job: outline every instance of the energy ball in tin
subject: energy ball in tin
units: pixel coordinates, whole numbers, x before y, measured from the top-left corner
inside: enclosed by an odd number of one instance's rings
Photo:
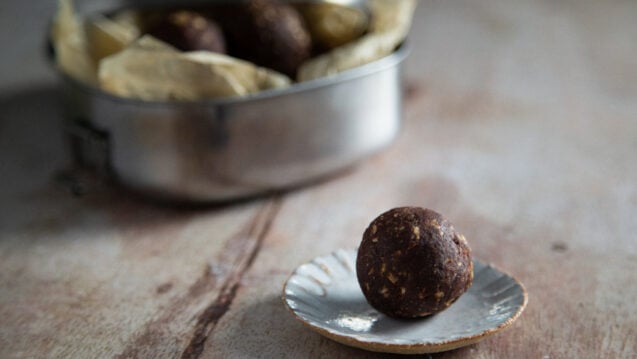
[[[295,78],[297,70],[301,64],[310,58],[312,49],[312,42],[310,34],[300,13],[293,7],[285,2],[277,0],[248,0],[236,6],[228,7],[224,15],[217,17],[223,27],[228,40],[228,48],[231,55],[280,72],[290,77]]]
[[[356,266],[358,281],[367,300],[377,310],[390,316],[411,318],[426,316],[437,313],[447,308],[457,300],[471,285],[473,277],[473,266],[469,247],[464,236],[456,231],[451,223],[441,215],[433,210],[416,207],[401,207],[392,209],[382,214],[371,223],[364,233],[358,253]]]
[[[221,28],[212,20],[196,12],[185,10],[179,10],[168,14],[157,22],[149,29],[148,33],[153,36],[183,51],[197,51],[202,50],[220,53],[226,53],[226,46],[224,37]]]

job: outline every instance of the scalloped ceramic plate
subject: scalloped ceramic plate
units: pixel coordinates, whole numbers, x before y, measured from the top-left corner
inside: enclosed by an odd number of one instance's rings
[[[474,278],[472,286],[450,307],[441,313],[421,319],[398,319],[389,317],[373,309],[367,302],[358,284],[355,270],[356,250],[340,250],[330,255],[319,257],[297,268],[284,286],[283,300],[294,316],[312,329],[327,337],[344,344],[372,351],[411,354],[441,352],[475,343],[511,325],[523,310],[527,302],[527,294],[522,284],[510,276],[489,265],[484,264],[474,259]]]

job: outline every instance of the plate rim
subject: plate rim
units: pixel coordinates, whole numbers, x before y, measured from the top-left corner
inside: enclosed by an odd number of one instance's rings
[[[487,267],[489,267],[505,275],[514,280],[521,289],[523,298],[523,302],[511,316],[497,326],[485,330],[479,333],[458,338],[433,342],[428,342],[408,344],[390,343],[358,339],[350,335],[344,334],[320,327],[303,318],[288,304],[286,290],[291,279],[298,274],[298,270],[304,265],[314,262],[320,258],[334,256],[340,251],[354,253],[354,258],[357,251],[356,249],[338,249],[327,254],[318,256],[297,266],[294,271],[290,274],[284,283],[281,298],[287,310],[299,321],[306,327],[326,337],[342,344],[370,351],[401,354],[421,354],[441,352],[455,349],[476,343],[488,337],[493,335],[510,326],[515,322],[522,313],[526,307],[528,302],[528,293],[524,284],[512,275],[489,262],[485,262],[472,257],[472,261],[477,262]]]

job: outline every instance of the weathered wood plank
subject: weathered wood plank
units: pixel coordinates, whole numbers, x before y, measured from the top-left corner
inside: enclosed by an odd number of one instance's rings
[[[37,210],[45,221],[16,229],[16,234],[4,234],[0,249],[3,270],[0,276],[0,315],[3,324],[0,330],[0,346],[3,356],[30,357],[46,352],[56,357],[93,357],[107,354],[125,357],[176,357],[187,347],[196,352],[199,338],[225,309],[238,280],[260,246],[262,234],[275,210],[268,203],[197,213],[143,206],[119,197],[120,205],[94,206],[82,200],[69,204],[59,197],[54,205],[41,205]]]

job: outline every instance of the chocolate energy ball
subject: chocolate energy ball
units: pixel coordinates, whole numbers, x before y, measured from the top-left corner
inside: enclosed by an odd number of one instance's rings
[[[403,207],[392,209],[382,214],[373,221],[365,231],[359,248],[356,266],[358,281],[367,300],[372,306],[381,312],[394,317],[422,317],[442,311],[451,305],[470,287],[473,277],[473,266],[469,247],[464,236],[456,231],[451,223],[441,215],[433,210],[414,207]]]
[[[250,61],[258,65],[276,70],[293,78],[296,77],[296,71],[301,64],[310,58],[312,49],[311,37],[305,25],[303,18],[295,8],[283,2],[275,0],[249,0],[244,3],[226,8],[223,16],[216,17],[221,23],[227,36],[229,53],[234,56]]]
[[[226,47],[224,37],[221,29],[214,21],[196,12],[184,10],[179,10],[168,14],[157,22],[149,29],[148,33],[153,36],[183,51],[192,51],[203,50],[220,53],[226,53]]]

